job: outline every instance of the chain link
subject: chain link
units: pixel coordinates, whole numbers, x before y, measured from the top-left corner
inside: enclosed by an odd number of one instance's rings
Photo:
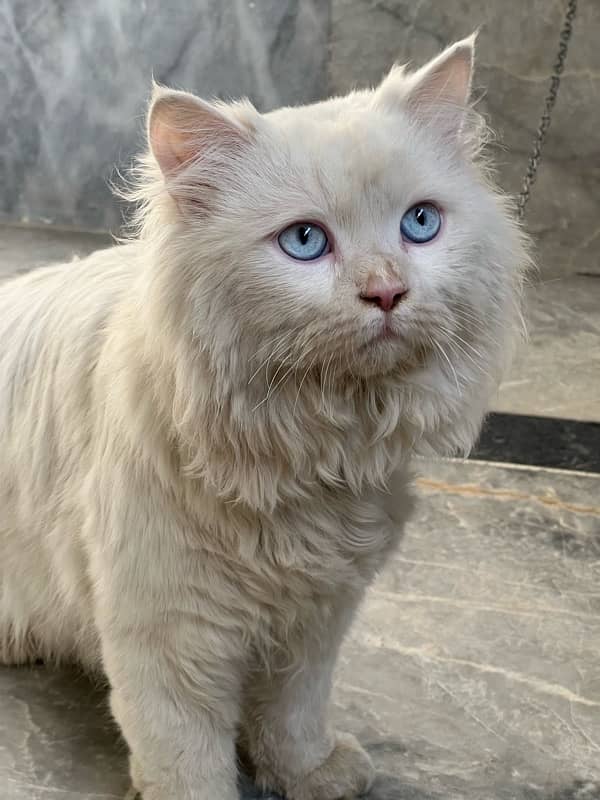
[[[551,115],[557,99],[561,78],[564,68],[574,20],[577,10],[577,0],[568,0],[563,25],[560,35],[558,52],[550,80],[550,87],[544,103],[544,109],[533,145],[527,168],[517,202],[517,216],[519,220],[523,218],[525,207],[530,197],[531,189],[535,181],[542,150],[551,121]]]

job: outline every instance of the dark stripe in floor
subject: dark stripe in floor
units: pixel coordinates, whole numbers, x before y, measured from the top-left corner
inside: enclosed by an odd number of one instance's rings
[[[474,459],[600,473],[600,423],[502,413],[492,413],[487,417],[479,441],[470,456]]]

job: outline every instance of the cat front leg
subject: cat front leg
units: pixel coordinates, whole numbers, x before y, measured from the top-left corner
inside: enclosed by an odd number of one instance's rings
[[[228,653],[219,652],[219,631],[199,630],[206,640],[206,648],[194,647],[194,653],[173,646],[173,640],[165,628],[159,626],[142,638],[131,630],[130,636],[103,635],[104,664],[111,686],[111,708],[131,751],[131,776],[133,785],[145,800],[238,800],[235,742],[238,719],[238,672]],[[172,614],[168,626],[177,626],[177,614]]]
[[[235,741],[238,730],[241,679],[247,658],[242,625],[231,624],[231,615],[219,594],[219,564],[211,562],[211,556],[197,547],[195,537],[179,527],[177,514],[154,497],[152,503],[136,502],[136,493],[130,488],[126,496],[116,492],[106,507],[110,516],[92,524],[85,534],[90,546],[95,602],[95,622],[101,641],[103,667],[111,685],[111,708],[131,751],[131,781],[145,800],[238,800]]]
[[[329,721],[328,714],[333,672],[340,643],[352,614],[349,606],[338,610],[335,620],[329,628],[298,635],[288,642],[290,648],[289,659],[273,663],[268,671],[252,674],[244,701],[245,716],[244,746],[256,769],[257,783],[262,787],[277,791],[290,800],[336,800],[355,797],[368,791],[374,779],[374,769],[370,758],[353,736],[335,731]]]

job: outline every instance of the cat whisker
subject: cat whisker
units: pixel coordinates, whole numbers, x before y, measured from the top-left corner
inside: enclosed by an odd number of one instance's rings
[[[335,393],[335,381],[337,374],[337,369],[336,365],[337,353],[334,351],[332,355],[332,367],[330,371],[330,381],[329,379],[330,387],[330,397],[332,400]]]
[[[455,308],[454,313],[458,320],[475,329],[475,331],[479,337],[495,346],[499,344],[499,340],[491,336],[483,321],[470,313]]]
[[[488,377],[492,377],[490,372],[479,362],[464,350],[464,349],[456,340],[452,339],[447,342],[450,349],[450,352],[458,356],[462,356],[468,360],[478,372]]]
[[[309,340],[307,350],[303,351],[293,364],[286,370],[279,380],[275,383],[277,376],[281,370],[289,361],[289,357],[291,354],[291,349],[283,359],[271,381],[268,384],[267,392],[264,398],[254,407],[253,411],[255,411],[262,405],[268,401],[273,394],[283,383],[292,372],[295,374],[299,365],[311,352],[316,345],[312,345]]]
[[[261,371],[263,367],[267,366],[267,374],[268,372],[268,362],[279,352],[287,337],[289,337],[292,332],[287,332],[282,335],[274,338],[275,345],[273,348],[252,375],[248,381],[249,386]],[[270,345],[273,340],[268,343]],[[267,375],[267,381],[268,379],[268,373]]]
[[[450,347],[455,345],[459,352],[466,358],[481,372],[489,376],[489,374],[481,362],[483,362],[484,358],[481,352],[471,345],[458,334],[445,327],[441,327],[442,332],[447,336],[447,340]],[[478,361],[470,354],[465,350],[465,347],[469,348],[481,360]]]
[[[356,378],[353,367],[353,363],[355,354],[355,343],[353,338],[350,338],[350,353],[345,347],[344,351],[346,359],[346,364],[348,373],[352,378]]]
[[[267,383],[267,399],[271,395],[272,391],[280,385],[281,379],[276,385],[275,382],[277,377],[283,368],[287,366],[290,353],[289,348],[288,351],[281,361],[271,380]],[[289,372],[293,367],[293,366],[284,374],[284,378]]]
[[[267,362],[265,370],[265,378],[268,388],[269,393],[280,371],[288,362],[291,352],[291,342],[285,341],[280,343],[280,344],[271,354]],[[268,371],[269,364],[272,358],[277,358],[280,362],[272,378],[269,378]]]
[[[283,383],[289,375],[297,370],[298,364],[300,359],[297,359],[294,365],[293,363],[273,387],[269,387],[269,389],[265,400],[268,400],[272,393],[276,391]]]
[[[298,325],[293,328],[282,333],[279,333],[269,339],[255,351],[255,353],[249,357],[250,361],[254,360],[261,352],[268,348],[273,346],[273,344],[282,340],[283,338],[291,335],[298,331],[302,326]]]
[[[307,376],[309,372],[312,368],[317,357],[318,353],[318,350],[313,357],[311,361],[307,367],[304,373],[297,391],[293,409],[292,416],[293,417],[295,416],[296,410],[300,395],[301,390]]]
[[[272,348],[269,353],[254,372],[248,381],[248,385],[250,385],[263,368],[267,365],[267,371],[266,378],[268,382],[268,364],[272,358],[276,356],[281,350],[285,349],[286,340],[294,336],[300,330],[304,327],[302,323],[279,335],[272,337],[253,354],[248,360],[251,361],[258,356],[260,352],[265,350],[268,347]]]
[[[429,339],[434,346],[441,354],[449,366],[453,376],[458,394],[461,395],[461,390],[459,382],[458,376],[454,367],[442,345],[434,338]]]
[[[321,407],[325,415],[331,416],[331,406],[329,406],[329,410],[327,409],[326,396],[325,398],[328,376],[328,371],[335,354],[336,353],[332,352],[327,361],[325,367],[324,372],[322,375],[323,380],[320,381],[321,395]]]

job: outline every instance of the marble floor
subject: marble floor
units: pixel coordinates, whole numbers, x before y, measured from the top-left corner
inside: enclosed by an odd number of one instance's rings
[[[337,676],[333,712],[338,726],[355,733],[374,758],[379,773],[370,800],[600,800],[600,475],[475,461],[422,461],[417,482],[418,506],[401,548],[371,591],[344,649]],[[38,667],[0,669],[0,800],[118,800],[128,793],[125,748],[108,716],[105,690],[76,672]],[[600,421],[597,361],[600,350],[600,280],[577,286],[578,277],[553,293],[545,287],[530,290],[535,353],[524,353],[514,375],[518,385],[503,388],[499,410]],[[108,242],[97,237],[0,228],[0,277],[35,262],[84,253]],[[247,779],[241,788],[244,800],[258,797]]]
[[[600,274],[591,274],[574,275],[535,283],[526,290],[525,314],[528,328],[528,340],[519,348],[509,376],[502,386],[494,406],[497,411],[600,422]]]

